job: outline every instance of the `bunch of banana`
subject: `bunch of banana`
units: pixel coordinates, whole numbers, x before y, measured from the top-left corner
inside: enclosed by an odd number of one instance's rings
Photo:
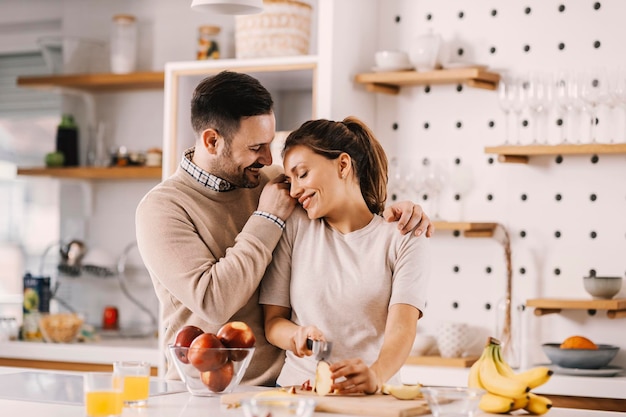
[[[542,366],[532,368],[524,372],[516,373],[502,357],[500,343],[497,339],[489,338],[481,356],[471,367],[468,382],[469,387],[485,389],[486,393],[482,396],[479,406],[483,411],[491,413],[507,413],[514,410],[523,409],[532,414],[540,415],[548,412],[552,405],[548,398],[531,393],[530,390],[547,382],[553,373],[549,368]]]

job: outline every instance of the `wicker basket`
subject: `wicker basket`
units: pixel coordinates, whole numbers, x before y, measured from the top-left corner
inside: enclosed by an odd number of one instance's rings
[[[235,35],[236,58],[250,58],[304,55],[309,54],[309,42],[311,27],[311,20],[312,8],[309,4],[294,0],[264,0],[264,12],[254,15],[242,15],[236,16]]]
[[[45,341],[52,343],[70,343],[75,340],[83,324],[83,320],[78,315],[70,313],[61,313],[59,314],[48,314],[41,317],[39,323],[40,329]]]

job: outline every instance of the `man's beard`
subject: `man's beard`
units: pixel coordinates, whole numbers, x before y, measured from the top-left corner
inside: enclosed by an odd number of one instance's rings
[[[258,176],[252,179],[248,177],[249,173],[246,168],[261,168],[265,165],[256,162],[240,171],[236,165],[233,165],[230,152],[226,151],[220,161],[214,174],[227,181],[232,185],[238,188],[255,188],[260,184],[260,180]]]

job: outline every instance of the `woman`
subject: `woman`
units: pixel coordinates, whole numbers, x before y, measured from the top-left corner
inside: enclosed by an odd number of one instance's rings
[[[353,116],[340,122],[321,120],[308,121],[287,137],[283,151],[284,169],[290,185],[290,194],[301,204],[294,211],[273,254],[273,259],[262,281],[260,303],[264,305],[266,337],[274,345],[287,351],[285,363],[277,382],[282,386],[299,385],[315,377],[316,361],[306,346],[307,339],[332,341],[331,368],[335,382],[331,388],[341,393],[376,393],[385,382],[398,382],[398,372],[408,356],[415,336],[417,322],[423,312],[428,268],[427,238],[398,234],[394,225],[386,222],[381,216],[386,198],[387,174],[387,159],[382,147],[367,126]]]

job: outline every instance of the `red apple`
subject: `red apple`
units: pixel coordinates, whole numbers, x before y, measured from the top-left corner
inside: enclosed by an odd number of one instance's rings
[[[232,380],[234,375],[234,366],[233,362],[229,360],[223,366],[218,369],[211,371],[201,373],[201,379],[204,384],[213,392],[222,392],[228,387]]]
[[[220,341],[215,334],[209,333],[203,333],[195,338],[189,347],[187,355],[189,362],[201,372],[211,371],[220,368],[228,359],[228,355],[227,351],[223,350],[224,346]]]
[[[204,333],[203,330],[198,327],[189,325],[183,327],[177,332],[175,337],[174,346],[179,347],[189,347],[194,339],[198,336]],[[187,356],[187,349],[175,349],[175,353],[181,362],[185,363],[189,363]]]
[[[239,321],[234,321],[225,324],[217,331],[217,336],[224,345],[229,348],[250,348],[255,345],[256,339],[252,329],[246,323]],[[235,361],[242,361],[247,355],[249,351],[231,351],[230,354],[231,359]]]

